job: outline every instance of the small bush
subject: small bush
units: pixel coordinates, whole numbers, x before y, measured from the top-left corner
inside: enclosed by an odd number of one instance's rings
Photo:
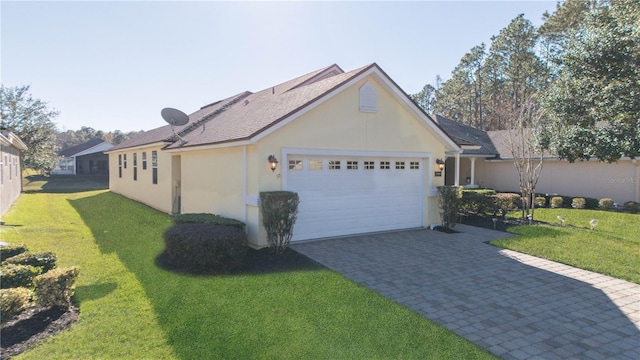
[[[35,277],[41,274],[41,268],[37,268],[32,266],[26,265],[4,264],[0,268],[0,288],[11,288],[20,287],[33,288],[33,282]]]
[[[2,262],[9,258],[23,253],[29,250],[27,248],[25,244],[20,244],[18,245],[12,245],[4,246],[0,247],[0,262]]]
[[[461,206],[461,188],[456,186],[440,186],[437,188],[438,192],[438,205],[440,209],[440,215],[443,226],[451,228],[455,226]]]
[[[496,210],[500,212],[503,215],[510,211],[518,209],[518,208],[521,203],[521,198],[520,194],[512,193],[499,193],[495,195],[495,204]]]
[[[36,286],[35,290],[37,303],[42,306],[47,307],[55,306],[58,307],[67,307],[71,306],[71,299],[75,292],[75,285],[79,270],[77,267],[70,267],[66,268],[60,268],[54,269],[44,274],[37,276],[34,281]]]
[[[563,204],[563,198],[559,196],[555,196],[551,198],[550,207],[553,208],[561,208]]]
[[[245,231],[236,226],[229,226],[200,223],[186,223],[174,225],[164,232],[165,251],[171,265],[186,271],[196,273],[223,271],[228,271],[238,267],[242,264],[247,249],[246,245],[247,237]]]
[[[293,234],[293,229],[297,219],[299,200],[298,194],[294,192],[284,191],[275,191],[271,192],[261,192],[260,196],[262,219],[270,246],[280,253],[284,252],[289,245],[291,239]]]
[[[592,198],[586,197],[588,198],[584,198],[586,203],[585,204],[585,209],[597,209],[599,205],[599,200],[594,198]]]
[[[41,273],[45,273],[52,269],[56,266],[57,257],[52,252],[48,252],[36,253],[25,252],[8,259],[4,262],[8,264],[25,265],[29,265],[35,267],[41,267],[42,269]]]
[[[4,324],[21,313],[30,306],[31,291],[29,289],[22,287],[15,287],[17,288],[4,289],[0,289],[0,323]]]
[[[495,199],[494,197],[496,194],[495,190],[462,190],[461,203],[461,210],[468,213],[484,214],[491,211],[495,209]]]
[[[628,201],[624,203],[624,205],[625,209],[632,213],[640,213],[640,202],[630,201]]]
[[[603,210],[609,210],[613,209],[614,205],[614,201],[610,198],[603,198],[599,200],[599,208]]]
[[[234,226],[243,229],[245,228],[245,224],[240,221],[235,219],[227,218],[217,215],[205,213],[197,213],[193,214],[181,214],[174,216],[173,220],[174,224],[195,223],[201,223],[219,225],[230,226]]]
[[[534,200],[535,206],[539,208],[542,208],[547,206],[547,199],[543,196],[536,196]]]
[[[571,206],[576,209],[585,209],[586,204],[586,200],[583,198],[574,198],[572,201],[572,202]]]

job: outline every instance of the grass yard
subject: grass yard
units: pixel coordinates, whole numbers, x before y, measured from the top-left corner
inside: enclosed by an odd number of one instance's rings
[[[535,218],[553,225],[538,225],[511,227],[509,231],[522,236],[492,241],[494,245],[552,260],[640,284],[640,215],[607,211],[591,210],[539,208],[535,210]],[[599,222],[594,231],[590,231],[590,219],[595,219]],[[557,215],[565,218],[565,225],[561,227]]]
[[[23,195],[3,219],[7,224],[0,229],[3,242],[26,243],[31,251],[54,251],[58,256],[59,266],[77,265],[81,269],[75,298],[80,308],[80,319],[71,329],[16,357],[20,359],[218,359],[229,358],[252,359],[359,359],[494,358],[491,354],[415,313],[327,269],[317,266],[304,270],[258,274],[199,276],[182,275],[160,269],[154,262],[163,249],[162,232],[172,224],[169,216],[107,191],[93,191],[58,193],[32,191]]]

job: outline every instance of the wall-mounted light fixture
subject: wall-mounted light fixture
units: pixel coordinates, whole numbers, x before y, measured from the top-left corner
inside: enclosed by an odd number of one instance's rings
[[[444,170],[445,164],[445,162],[441,159],[437,159],[436,162],[437,165],[439,170],[441,171]]]
[[[278,161],[274,155],[269,155],[268,160],[270,167],[273,173],[276,169],[278,164]]]

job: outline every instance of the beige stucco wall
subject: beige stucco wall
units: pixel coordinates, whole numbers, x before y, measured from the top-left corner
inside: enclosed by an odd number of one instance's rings
[[[182,190],[182,213],[211,213],[235,219],[244,219],[244,214],[242,189],[244,172],[243,168],[242,147],[232,147],[219,149],[196,151],[181,152]]]
[[[135,150],[129,149],[109,153],[109,187],[111,191],[143,203],[167,213],[171,213],[172,209],[172,167],[171,154],[161,150],[160,146],[153,147],[139,148]],[[157,151],[158,173],[158,184],[152,184],[152,151]],[[123,155],[127,154],[127,167],[122,169],[122,178],[119,177],[118,164],[118,155]],[[133,153],[137,153],[137,180],[133,181]],[[143,171],[142,162],[142,154],[144,151],[147,155],[147,169]]]
[[[614,164],[608,164],[595,161],[589,161],[570,163],[566,161],[554,160],[548,160],[543,162],[543,168],[536,189],[538,193],[560,194],[558,195],[589,197],[598,199],[607,197],[611,198],[620,205],[627,201],[640,201],[640,177],[638,169],[638,163],[631,160],[622,160]],[[513,163],[509,161],[490,161],[485,163],[478,169],[483,185],[503,191],[519,191],[518,184],[518,175]]]
[[[445,146],[417,120],[415,115],[411,113],[389,93],[372,78],[366,78],[291,122],[260,140],[251,157],[253,163],[248,171],[251,176],[256,175],[258,182],[248,187],[248,195],[259,195],[259,191],[282,190],[283,181],[282,165],[287,161],[283,157],[283,148],[322,149],[353,151],[388,152],[416,152],[431,153],[433,157],[424,159],[425,175],[424,226],[440,222],[436,197],[430,195],[429,181],[433,188],[444,184],[444,177],[433,177],[433,166],[436,158],[444,158]],[[359,89],[368,80],[377,88],[378,111],[374,113],[359,111]],[[268,169],[267,158],[269,154],[275,154],[281,163],[274,174]],[[260,246],[266,245],[265,231],[258,231],[258,237],[250,240]],[[260,224],[259,211],[249,211],[247,222]]]

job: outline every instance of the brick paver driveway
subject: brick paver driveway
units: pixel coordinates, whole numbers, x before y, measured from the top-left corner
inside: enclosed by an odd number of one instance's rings
[[[510,235],[458,224],[459,234],[447,234],[426,230],[418,230],[358,236],[296,244],[291,246],[297,251],[359,283],[416,311],[497,355],[507,359],[640,359],[640,286],[635,284],[534,257],[496,248],[483,242]]]

